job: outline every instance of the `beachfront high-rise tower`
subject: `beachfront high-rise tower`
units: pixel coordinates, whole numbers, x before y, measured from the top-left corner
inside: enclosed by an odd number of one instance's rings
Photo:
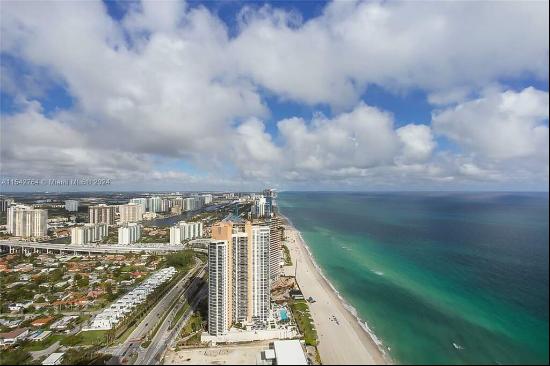
[[[269,316],[270,302],[270,254],[269,250],[270,230],[269,225],[257,225],[231,214],[230,216],[212,226],[212,239],[217,240],[225,240],[228,244],[227,252],[229,257],[226,275],[230,291],[227,301],[227,307],[225,307],[230,324],[239,323],[265,322]]]
[[[275,214],[269,219],[270,233],[269,249],[270,255],[270,279],[272,283],[278,279],[280,274],[280,270],[282,258],[282,247],[281,243],[282,239],[282,225],[280,217]]]
[[[252,236],[251,245],[252,259],[251,263],[252,269],[252,275],[249,279],[252,283],[252,320],[262,322],[267,321],[269,314],[270,306],[270,227],[265,223],[260,225],[252,225]]]
[[[211,335],[221,335],[226,334],[231,325],[230,307],[230,279],[228,275],[230,266],[228,242],[224,240],[212,240],[208,246],[208,330]]]

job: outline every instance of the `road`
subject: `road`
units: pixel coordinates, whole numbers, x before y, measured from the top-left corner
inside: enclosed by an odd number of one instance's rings
[[[153,308],[137,326],[124,342],[120,345],[105,350],[113,355],[113,356],[124,357],[132,353],[141,340],[143,338],[154,328],[163,316],[175,299],[182,296],[188,287],[186,283],[188,280],[198,272],[203,272],[206,265],[199,260],[197,262],[193,268],[174,286],[163,296]]]
[[[190,307],[172,328],[170,327],[177,313],[185,303],[185,301],[183,301],[172,309],[159,329],[151,341],[148,348],[143,352],[138,352],[138,357],[135,363],[142,365],[157,364],[164,352],[181,331],[182,327],[190,318],[201,299],[207,296],[207,287],[202,283],[200,278],[196,278],[186,291],[186,297],[197,290],[197,286],[202,285],[202,287],[190,304]],[[206,271],[203,271],[198,277],[202,277]]]
[[[143,252],[147,253],[166,254],[185,250],[187,248],[182,245],[173,245],[166,243],[138,243],[130,245],[105,244],[99,245],[58,244],[46,242],[27,242],[11,240],[0,240],[0,249],[4,252],[17,252],[32,253],[36,252],[55,253],[81,254],[85,255],[98,254],[120,254],[139,253]]]

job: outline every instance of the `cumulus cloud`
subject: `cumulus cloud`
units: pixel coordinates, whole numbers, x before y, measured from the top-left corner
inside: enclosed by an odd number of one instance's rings
[[[403,146],[403,154],[399,159],[404,162],[422,162],[429,158],[436,146],[436,143],[430,127],[425,125],[418,125],[410,124],[399,128],[396,132]]]
[[[540,91],[530,87],[518,92],[510,90],[501,92],[492,91],[478,99],[462,103],[456,106],[436,112],[433,117],[433,123],[435,131],[448,137],[466,149],[479,154],[483,157],[490,159],[500,160],[531,157],[544,159],[548,157],[548,119],[549,97],[548,92]]]
[[[294,118],[278,122],[278,127],[285,143],[283,147],[292,164],[292,169],[311,171],[337,171],[348,167],[357,168],[366,168],[378,165],[390,163],[398,148],[398,142],[393,130],[393,120],[389,114],[361,103],[352,112],[340,114],[331,120],[320,114],[314,118],[309,125],[302,119]]]
[[[389,113],[360,102],[352,111],[339,114],[331,118],[318,113],[310,120],[296,117],[282,120],[277,123],[277,134],[281,142],[277,145],[265,131],[265,125],[259,120],[248,121],[239,126],[238,131],[241,138],[236,145],[237,156],[235,160],[239,168],[247,176],[271,177],[275,171],[287,180],[295,182],[318,180],[328,181],[332,180],[341,181],[358,178],[370,180],[373,174],[392,171],[425,173],[434,174],[433,167],[422,165],[428,163],[436,144],[429,126],[410,124],[396,129],[394,117]]]
[[[240,56],[238,62],[242,71],[264,86],[284,97],[310,103],[328,103],[339,108],[354,106],[367,84],[374,83],[390,89],[422,88],[432,94],[433,103],[445,103],[463,97],[472,88],[483,86],[497,78],[530,73],[544,79],[548,79],[548,2],[542,2],[444,2],[436,4],[432,2],[370,2],[336,1],[328,5],[321,16],[303,23],[295,16],[265,6],[257,10],[247,9],[241,32],[231,44],[231,49]]]

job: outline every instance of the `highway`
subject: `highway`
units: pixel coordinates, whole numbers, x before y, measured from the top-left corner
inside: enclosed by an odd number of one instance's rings
[[[197,286],[202,285],[202,287],[191,302],[189,308],[172,328],[170,328],[177,313],[184,305],[185,301],[180,302],[177,306],[174,307],[161,326],[150,343],[147,349],[138,353],[138,357],[135,363],[140,365],[147,364],[147,365],[159,363],[163,353],[168,347],[177,337],[184,325],[193,313],[200,300],[207,296],[207,287],[202,283],[200,278],[205,274],[205,270],[203,270],[188,288],[186,291],[186,298],[190,294],[197,290]]]
[[[110,347],[106,350],[114,356],[122,357],[126,357],[136,351],[138,346],[141,341],[151,330],[155,328],[158,323],[163,317],[166,312],[175,299],[179,298],[184,295],[186,290],[193,285],[194,281],[189,284],[185,283],[193,276],[198,273],[203,273],[206,265],[199,260],[197,262],[193,268],[174,286],[167,292],[149,312],[122,344],[114,347]]]
[[[110,244],[94,245],[59,244],[42,242],[41,243],[4,240],[0,242],[0,249],[5,252],[38,252],[68,254],[83,254],[87,255],[96,254],[118,254],[139,253],[143,252],[148,253],[163,254],[181,251],[187,249],[184,245],[173,245],[166,243],[138,243],[130,245],[108,245]]]

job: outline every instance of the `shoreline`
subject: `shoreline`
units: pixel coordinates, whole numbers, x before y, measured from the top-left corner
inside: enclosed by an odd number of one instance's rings
[[[297,275],[297,281],[305,297],[309,297],[308,292],[315,292],[327,296],[315,297],[316,302],[309,304],[311,312],[318,335],[319,341],[318,348],[323,364],[395,364],[379,339],[360,316],[355,308],[343,297],[326,276],[321,268],[316,262],[310,248],[300,232],[288,217],[280,214],[285,223],[286,230],[285,234],[288,239],[285,243],[289,249],[293,263],[293,267],[283,267],[292,269],[299,263],[306,266],[305,270],[298,266],[300,271]],[[341,320],[335,325],[331,319],[329,323],[325,320],[333,316],[335,312],[344,317],[345,321],[340,324]],[[346,345],[349,349],[344,352],[340,351],[336,348],[344,348]],[[315,286],[315,281],[321,290],[307,288]],[[318,306],[320,301],[324,301],[326,306]],[[291,248],[291,244],[297,247]],[[309,286],[305,286],[309,282]]]

